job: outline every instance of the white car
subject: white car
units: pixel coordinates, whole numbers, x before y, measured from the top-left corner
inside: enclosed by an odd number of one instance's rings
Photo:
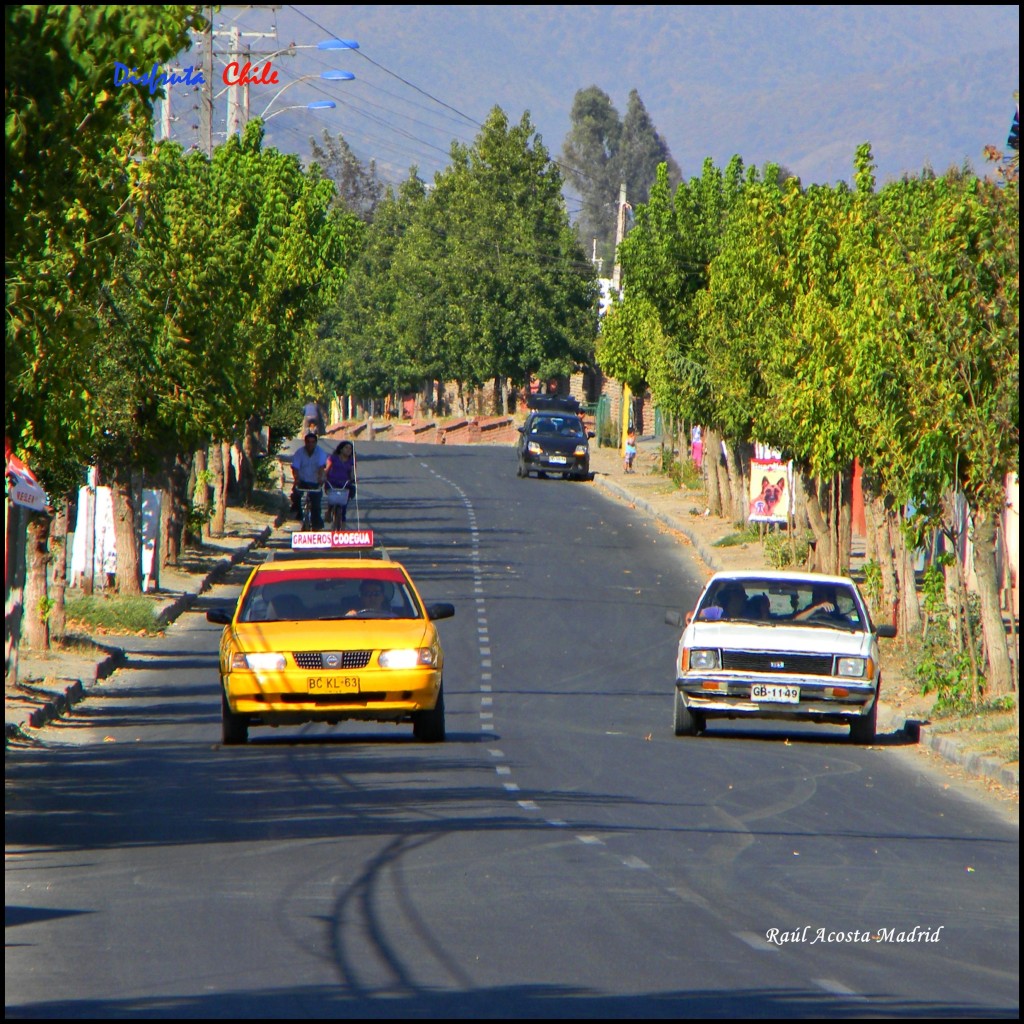
[[[708,582],[693,613],[688,613],[678,647],[674,704],[674,733],[680,737],[704,732],[708,719],[753,717],[849,724],[851,740],[864,744],[874,742],[881,680],[878,638],[895,636],[894,626],[873,626],[865,603],[852,579],[818,574],[762,571],[718,573]]]

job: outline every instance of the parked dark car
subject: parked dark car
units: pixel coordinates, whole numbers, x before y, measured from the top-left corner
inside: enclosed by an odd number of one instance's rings
[[[527,400],[527,406],[529,410],[552,412],[566,412],[580,416],[581,410],[580,403],[576,397],[571,395],[552,395],[539,393],[528,395]]]
[[[559,473],[566,479],[589,480],[589,438],[594,435],[586,431],[579,416],[568,412],[537,411],[531,414],[523,427],[519,428],[520,438],[517,447],[517,476],[524,478],[535,472],[540,478],[550,473]]]

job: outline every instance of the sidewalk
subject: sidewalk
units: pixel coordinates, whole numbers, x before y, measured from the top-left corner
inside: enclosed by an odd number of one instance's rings
[[[125,652],[116,645],[118,636],[92,638],[76,636],[73,644],[64,649],[47,652],[35,652],[22,649],[19,656],[17,684],[5,683],[5,744],[30,738],[27,730],[44,726],[83,698],[90,687],[113,673],[125,661]],[[164,568],[154,600],[158,615],[165,624],[171,623],[249,551],[269,539],[276,521],[273,516],[253,509],[229,508],[225,536],[206,543],[201,551],[183,553],[181,568]]]
[[[638,439],[638,452],[632,473],[625,474],[621,456],[617,449],[591,447],[591,465],[595,486],[651,516],[692,548],[711,573],[720,571],[769,568],[759,541],[717,548],[716,542],[737,532],[737,528],[719,517],[705,515],[701,492],[676,488],[668,478],[652,471],[660,459],[660,442]],[[1017,794],[1019,790],[1019,763],[1008,763],[972,752],[963,738],[950,733],[937,731],[918,705],[924,705],[924,700],[915,702],[910,712],[888,701],[881,701],[879,708],[879,732],[883,734],[902,733],[973,776],[991,780]],[[854,572],[863,563],[864,552],[855,545],[852,560]],[[891,666],[887,673],[889,683],[895,681]],[[898,641],[883,641],[892,645]]]

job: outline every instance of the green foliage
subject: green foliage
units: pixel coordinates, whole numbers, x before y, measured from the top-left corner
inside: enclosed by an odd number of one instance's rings
[[[52,464],[72,458],[83,464],[102,428],[94,413],[94,396],[86,373],[95,352],[106,343],[95,310],[124,232],[131,229],[133,212],[128,202],[140,179],[136,155],[148,146],[152,99],[145,87],[113,87],[112,76],[115,61],[142,66],[169,59],[189,46],[189,27],[202,27],[199,6],[75,6],[13,5],[5,6],[5,275],[7,315],[5,341],[5,433],[17,450],[29,453],[35,468],[48,483]]]
[[[89,632],[130,633],[158,633],[162,626],[151,600],[143,596],[111,595],[78,595],[67,598],[66,613],[69,630],[73,632],[77,622],[83,624]]]
[[[714,542],[713,546],[723,548],[741,546],[758,542],[760,538],[758,530],[756,526],[749,525],[743,529],[727,535]]]
[[[583,202],[577,225],[579,239],[588,252],[595,239],[598,243],[599,253],[609,268],[613,261],[620,184],[625,183],[628,201],[635,207],[646,202],[659,164],[667,165],[673,187],[680,179],[681,173],[666,144],[657,132],[637,91],[630,91],[626,115],[621,119],[609,96],[596,85],[576,92],[571,113],[571,128],[563,143],[562,163],[573,186],[580,193]]]
[[[984,690],[983,680],[975,683],[972,668],[972,652],[959,641],[953,615],[945,604],[944,593],[940,584],[941,569],[933,565],[926,573],[925,594],[934,609],[935,619],[922,646],[921,653],[915,668],[915,676],[922,694],[936,694],[936,709],[946,712],[962,712],[980,707]],[[968,629],[962,632],[975,638],[974,663],[979,663],[984,659],[980,638],[980,608],[977,595],[971,594],[965,610]]]
[[[792,539],[788,531],[773,530],[764,535],[763,550],[766,562],[774,569],[784,569],[794,565],[801,566],[806,564],[809,551],[809,539],[806,533]]]
[[[377,174],[375,160],[365,165],[358,159],[341,133],[334,137],[324,128],[321,142],[311,138],[311,161],[320,167],[324,175],[334,183],[336,190],[334,202],[346,211],[357,217],[360,222],[369,223],[373,220],[375,211],[385,195],[385,187]]]
[[[883,593],[883,574],[881,565],[877,560],[872,559],[864,563],[862,570],[863,578],[861,586],[871,609],[875,612],[879,608]]]
[[[515,125],[496,107],[471,147],[453,144],[450,167],[437,175],[430,193],[414,173],[397,194],[390,193],[379,205],[341,301],[338,315],[328,327],[339,359],[337,390],[366,394],[410,389],[435,378],[477,385],[498,376],[522,385],[530,375],[553,376],[567,373],[592,355],[596,292],[593,270],[574,240],[561,196],[561,178],[526,115]]]

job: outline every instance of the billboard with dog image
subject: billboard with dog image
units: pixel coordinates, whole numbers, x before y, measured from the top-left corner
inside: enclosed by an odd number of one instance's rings
[[[790,515],[790,496],[792,492],[789,463],[780,460],[755,458],[750,461],[750,487],[748,521],[768,523],[787,523]]]

